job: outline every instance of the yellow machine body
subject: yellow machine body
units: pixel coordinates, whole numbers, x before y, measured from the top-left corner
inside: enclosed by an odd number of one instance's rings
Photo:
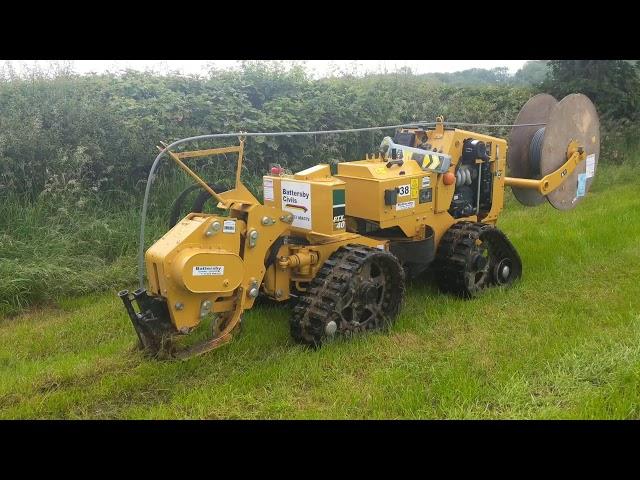
[[[436,243],[445,231],[453,224],[459,221],[482,221],[488,223],[495,223],[503,206],[507,145],[505,140],[462,130],[453,129],[449,130],[410,130],[406,129],[402,131],[416,134],[416,142],[428,142],[432,148],[432,155],[445,154],[452,159],[447,171],[454,173],[461,156],[464,140],[471,138],[493,145],[487,162],[494,179],[491,210],[480,217],[476,215],[454,219],[448,212],[455,192],[455,184],[444,184],[444,174],[428,169],[423,169],[416,161],[405,161],[403,165],[393,165],[387,169],[384,157],[378,156],[359,161],[339,163],[336,177],[346,182],[347,207],[346,216],[353,218],[361,218],[375,222],[383,229],[398,226],[407,237],[423,238],[425,225],[434,229]],[[385,205],[383,201],[384,191],[391,188],[399,189],[398,203],[394,205]]]
[[[280,209],[291,214],[294,218],[290,229],[297,234],[306,236],[323,237],[338,235],[346,232],[344,218],[335,220],[333,212],[335,203],[333,198],[340,198],[341,207],[344,207],[344,195],[345,183],[341,180],[332,176],[328,165],[317,165],[294,175],[278,176],[263,176],[263,193],[265,205]]]
[[[424,264],[430,263],[445,233],[458,222],[480,222],[489,226],[495,225],[503,206],[505,185],[512,185],[547,192],[557,187],[585,157],[577,144],[568,145],[567,162],[557,171],[539,180],[507,178],[506,174],[507,140],[458,129],[447,129],[440,123],[433,129],[404,129],[398,132],[404,143],[400,146],[387,138],[387,150],[356,161],[339,163],[333,175],[329,165],[320,164],[295,174],[272,174],[263,177],[263,204],[239,181],[244,142],[237,147],[170,154],[176,163],[214,197],[226,215],[190,213],[147,250],[145,257],[150,299],[164,302],[158,312],[165,308],[175,333],[189,333],[210,313],[226,317],[220,334],[194,353],[202,353],[228,341],[244,310],[251,308],[259,292],[277,301],[284,301],[304,293],[327,260],[343,246],[357,245],[392,253],[403,262],[412,263],[418,246]],[[234,152],[239,155],[235,189],[217,193],[196,175],[183,161],[190,158]],[[484,150],[468,154],[480,142]],[[143,343],[142,327],[135,326]]]
[[[443,183],[444,174],[422,167],[412,158],[388,168],[384,156],[374,155],[363,160],[339,163],[336,174],[332,176],[329,165],[318,165],[292,175],[268,175],[263,177],[263,206],[242,186],[219,194],[221,202],[230,199],[230,217],[193,213],[188,215],[146,251],[146,263],[149,292],[166,298],[172,321],[178,331],[186,331],[200,324],[202,303],[210,300],[212,313],[231,311],[240,300],[243,310],[251,307],[255,298],[248,293],[257,285],[269,296],[278,301],[289,300],[292,286],[301,292],[330,255],[344,244],[357,243],[388,251],[390,239],[357,231],[356,219],[366,220],[382,229],[398,227],[407,241],[425,239],[427,228],[432,230],[435,244],[451,225],[460,221],[479,221],[495,223],[503,205],[505,162],[507,147],[505,140],[458,129],[405,130],[416,135],[416,142],[430,142],[433,157],[447,155],[451,160],[448,172],[455,172],[464,140],[472,138],[492,145],[488,161],[493,179],[492,208],[480,217],[476,215],[454,218],[448,212],[456,186]],[[292,266],[275,263],[265,268],[265,258],[270,248],[282,236],[305,238],[307,245],[283,244],[275,254],[278,259],[294,256],[302,261]],[[384,191],[393,189],[399,193],[395,205],[384,205]],[[242,298],[238,299],[236,289],[243,288]],[[249,232],[257,232],[255,243],[250,237]]]

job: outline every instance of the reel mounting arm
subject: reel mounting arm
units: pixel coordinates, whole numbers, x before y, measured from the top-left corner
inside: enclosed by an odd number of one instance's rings
[[[559,187],[573,172],[580,163],[586,159],[586,153],[576,140],[572,140],[569,144],[567,151],[567,161],[552,173],[546,175],[540,179],[533,179],[510,177],[505,177],[504,181],[506,186],[536,190],[542,195],[546,195]]]

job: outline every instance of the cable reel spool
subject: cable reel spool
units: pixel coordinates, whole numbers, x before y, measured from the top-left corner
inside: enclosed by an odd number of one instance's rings
[[[572,209],[583,199],[592,184],[600,150],[600,135],[598,114],[593,104],[584,94],[570,94],[558,102],[553,96],[546,94],[534,95],[523,107],[516,118],[515,125],[542,123],[544,127],[530,125],[513,127],[509,139],[509,148],[507,158],[510,173],[513,177],[538,180],[559,169],[567,160],[567,153],[570,142],[575,141],[584,149],[588,161],[582,161],[558,188],[544,196],[535,189],[512,186],[512,190],[519,202],[527,206],[539,205],[546,198],[553,207],[560,210]],[[589,162],[593,162],[593,170],[587,174],[587,166]],[[580,189],[580,175],[586,175],[582,177],[583,185]]]
[[[530,145],[529,152],[530,164],[533,174],[539,177],[541,176],[540,159],[541,161],[542,146],[545,130],[545,126],[536,131],[532,138]]]

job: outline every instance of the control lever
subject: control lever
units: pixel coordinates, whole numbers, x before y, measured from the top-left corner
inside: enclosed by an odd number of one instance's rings
[[[404,163],[405,162],[401,159],[392,159],[387,162],[386,165],[387,168],[391,168],[391,166],[396,165],[402,166]]]

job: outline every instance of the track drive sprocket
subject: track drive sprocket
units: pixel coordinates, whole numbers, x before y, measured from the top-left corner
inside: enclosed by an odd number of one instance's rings
[[[444,234],[439,244],[434,265],[438,285],[443,292],[450,293],[465,298],[475,297],[489,287],[496,286],[508,286],[522,276],[522,265],[519,255],[511,243],[504,234],[493,225],[474,222],[463,221],[455,224]]]
[[[404,272],[397,258],[389,252],[360,245],[348,245],[340,248],[327,259],[304,293],[299,297],[290,319],[291,336],[298,342],[318,348],[324,341],[337,335],[347,336],[370,330],[384,330],[392,324],[400,310],[405,291]]]

